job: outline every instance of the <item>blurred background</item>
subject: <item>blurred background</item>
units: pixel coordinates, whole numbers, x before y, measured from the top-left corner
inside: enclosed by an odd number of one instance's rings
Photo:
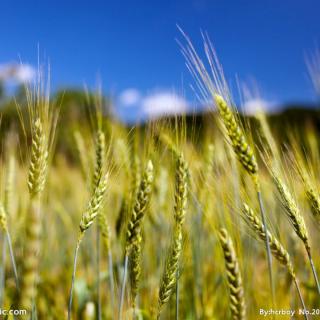
[[[319,43],[320,33],[319,18],[320,2],[315,0],[299,1],[234,1],[210,0],[166,1],[92,1],[1,1],[0,37],[2,42],[0,58],[0,97],[2,112],[9,103],[13,95],[19,96],[22,85],[34,79],[39,60],[50,64],[51,96],[66,94],[62,104],[76,105],[82,98],[84,88],[94,90],[99,86],[109,102],[108,106],[114,116],[129,124],[168,114],[185,112],[198,113],[206,109],[207,105],[198,100],[190,87],[193,81],[186,67],[177,42],[183,40],[177,24],[188,34],[197,48],[202,49],[201,30],[208,32],[222,64],[235,101],[246,113],[253,113],[259,105],[272,113],[289,109],[315,109],[319,101],[320,64]]]

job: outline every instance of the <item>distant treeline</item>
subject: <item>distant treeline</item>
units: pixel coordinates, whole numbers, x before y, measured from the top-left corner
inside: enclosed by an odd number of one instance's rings
[[[72,149],[74,144],[72,131],[80,127],[87,127],[89,133],[90,127],[90,121],[88,121],[88,111],[95,102],[95,93],[88,93],[83,90],[73,89],[75,90],[62,90],[51,96],[51,101],[60,108],[60,112],[59,125],[57,135],[57,144],[56,146],[59,151],[72,154]],[[285,132],[294,132],[303,140],[305,132],[309,128],[315,128],[317,132],[320,132],[320,106],[312,105],[289,105],[284,107],[282,112],[272,114],[268,116],[269,123],[272,130],[279,140],[285,143],[288,138]],[[17,110],[17,104],[23,114],[26,109],[26,101],[24,88],[19,88],[14,97],[5,97],[0,95],[0,111],[1,115],[0,138],[5,136],[10,130],[10,128],[17,128],[21,127],[20,121]],[[200,144],[203,138],[205,130],[216,130],[216,126],[214,114],[206,113],[201,114],[187,115],[185,119],[187,135]],[[105,97],[102,101],[105,112],[106,121],[109,121],[112,117],[109,100]],[[240,116],[247,119],[250,126],[255,126],[254,116]],[[165,120],[171,127],[174,126],[175,118],[169,118]],[[140,124],[142,131],[146,124]],[[193,132],[197,132],[197,136],[193,136]],[[113,116],[114,121],[119,121]],[[127,127],[129,131],[132,125]],[[290,127],[290,131],[284,129]]]

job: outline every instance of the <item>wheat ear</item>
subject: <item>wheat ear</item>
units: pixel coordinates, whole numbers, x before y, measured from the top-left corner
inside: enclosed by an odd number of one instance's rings
[[[233,148],[236,155],[238,159],[247,172],[251,175],[255,183],[258,183],[258,167],[255,156],[250,145],[248,143],[245,136],[243,131],[240,126],[231,109],[221,95],[215,94],[214,98],[221,118],[228,135]]]
[[[30,165],[29,169],[28,182],[29,191],[31,198],[36,198],[40,196],[43,191],[46,179],[47,173],[48,151],[47,138],[44,131],[42,122],[39,117],[33,122],[32,133],[32,137],[31,158]]]
[[[148,206],[152,189],[153,179],[154,178],[153,167],[151,160],[148,161],[148,162],[138,189],[135,198],[134,204],[132,208],[131,216],[128,222],[126,233],[125,253],[124,266],[124,271],[121,288],[120,295],[120,301],[119,306],[118,319],[121,320],[124,300],[127,272],[129,256],[133,249],[135,244],[140,242],[141,236],[141,232],[142,222]]]
[[[220,229],[219,236],[220,242],[223,250],[229,290],[230,298],[230,307],[233,320],[242,320],[246,318],[244,292],[241,275],[238,260],[234,248],[233,243],[226,229]]]
[[[31,202],[30,205],[30,210],[26,226],[26,237],[23,263],[22,270],[22,282],[20,296],[20,307],[31,313],[33,304],[37,294],[37,288],[36,284],[39,261],[38,262],[38,257],[40,249],[41,225],[41,197],[46,180],[48,160],[48,140],[40,118],[36,118],[32,125],[32,136],[31,157],[28,176],[28,185]]]
[[[288,252],[287,251],[273,234],[268,231],[269,238],[271,251],[276,260],[281,264],[286,267],[287,270],[290,275],[296,286],[301,303],[306,312],[306,309],[304,301],[299,287],[297,278],[295,274],[293,266]],[[242,211],[244,217],[249,227],[253,230],[256,235],[260,240],[265,241],[266,235],[263,225],[259,218],[255,214],[251,208],[246,204],[244,203]],[[305,312],[305,318],[308,318]]]
[[[179,287],[177,286],[179,273],[179,261],[182,251],[182,229],[187,207],[188,191],[188,167],[182,155],[180,155],[177,160],[175,182],[175,197],[174,214],[175,222],[173,234],[173,237],[165,263],[164,270],[161,277],[160,284],[158,302],[158,311],[157,318],[159,319],[164,305],[168,302],[175,287],[176,290],[176,320],[178,317],[178,305],[179,297],[178,293]]]
[[[293,197],[288,188],[275,172],[273,172],[273,178],[276,186],[281,198],[281,200],[285,209],[289,219],[295,231],[298,236],[303,242],[307,250],[310,250],[309,238],[305,222]]]
[[[279,175],[275,172],[273,172],[273,176],[275,184],[281,197],[282,202],[287,214],[296,234],[301,239],[303,243],[309,259],[310,264],[319,295],[320,295],[320,287],[318,278],[313,261],[312,257],[311,252],[310,242],[308,233],[304,218],[300,212],[299,208],[294,199],[288,188],[285,184],[279,177]]]

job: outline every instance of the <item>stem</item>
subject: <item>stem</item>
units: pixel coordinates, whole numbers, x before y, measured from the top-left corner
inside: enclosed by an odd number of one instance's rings
[[[175,305],[176,311],[176,315],[175,319],[178,320],[179,318],[179,269],[177,269],[176,276],[176,307]]]
[[[126,280],[127,276],[128,262],[128,254],[125,255],[124,264],[124,271],[123,276],[121,289],[120,296],[120,302],[119,307],[118,320],[122,320],[122,312],[124,300],[125,290]]]
[[[96,260],[97,274],[97,295],[98,313],[98,320],[101,320],[101,303],[100,284],[100,230],[98,225],[97,225],[96,244],[96,251],[97,257],[96,255],[97,262]]]
[[[4,299],[5,280],[5,276],[6,256],[6,238],[3,233],[2,238],[2,264],[0,274],[0,307],[3,307]]]
[[[313,260],[311,256],[311,253],[310,248],[307,248],[308,257],[310,262],[311,267],[313,274],[315,282],[316,282],[317,290],[320,296],[320,287],[318,278],[314,264]]]
[[[69,296],[68,311],[68,315],[67,319],[70,320],[71,318],[72,301],[73,295],[73,291],[75,279],[76,271],[76,267],[78,255],[78,253],[81,241],[81,238],[80,238],[77,243],[74,256],[73,269],[71,285]]]
[[[271,252],[270,248],[269,237],[266,220],[262,197],[260,191],[257,192],[257,193],[260,209],[261,216],[265,235],[265,240],[267,255],[268,266],[269,276],[270,285],[272,298],[272,302],[273,308],[275,305],[275,288],[272,273],[272,259]]]
[[[9,252],[11,260],[13,270],[15,279],[16,286],[18,291],[20,291],[20,289],[18,277],[16,265],[14,256],[12,246],[11,238],[9,233],[7,229],[6,231],[6,237],[9,249]]]
[[[307,320],[309,319],[307,313],[306,307],[302,296],[301,292],[298,282],[299,281],[295,278],[293,278],[295,284],[299,297],[301,303],[303,307],[304,313],[304,318]]]
[[[114,285],[113,268],[113,262],[111,249],[109,247],[108,252],[108,265],[109,271],[110,285],[110,289],[111,301],[112,315],[114,311]]]

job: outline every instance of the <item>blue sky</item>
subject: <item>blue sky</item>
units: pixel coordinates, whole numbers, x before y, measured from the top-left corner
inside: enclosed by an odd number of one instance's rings
[[[0,7],[0,36],[1,42],[0,63],[17,60],[21,57],[22,61],[37,64],[37,46],[39,42],[42,55],[49,57],[52,69],[52,84],[54,88],[69,86],[82,86],[85,81],[90,87],[95,84],[98,74],[102,80],[103,90],[116,95],[129,88],[135,88],[144,95],[156,90],[174,90],[185,95],[190,99],[194,99],[188,87],[191,80],[175,39],[180,36],[175,24],[180,25],[193,40],[196,46],[201,47],[200,29],[207,31],[213,42],[228,79],[233,83],[236,75],[242,80],[256,79],[264,96],[271,100],[280,102],[303,101],[314,101],[315,97],[305,66],[305,54],[315,49],[320,42],[320,26],[319,21],[320,1],[313,0],[297,1],[293,0],[247,1],[214,0],[154,1],[147,0],[125,1],[31,1],[2,0]]]

